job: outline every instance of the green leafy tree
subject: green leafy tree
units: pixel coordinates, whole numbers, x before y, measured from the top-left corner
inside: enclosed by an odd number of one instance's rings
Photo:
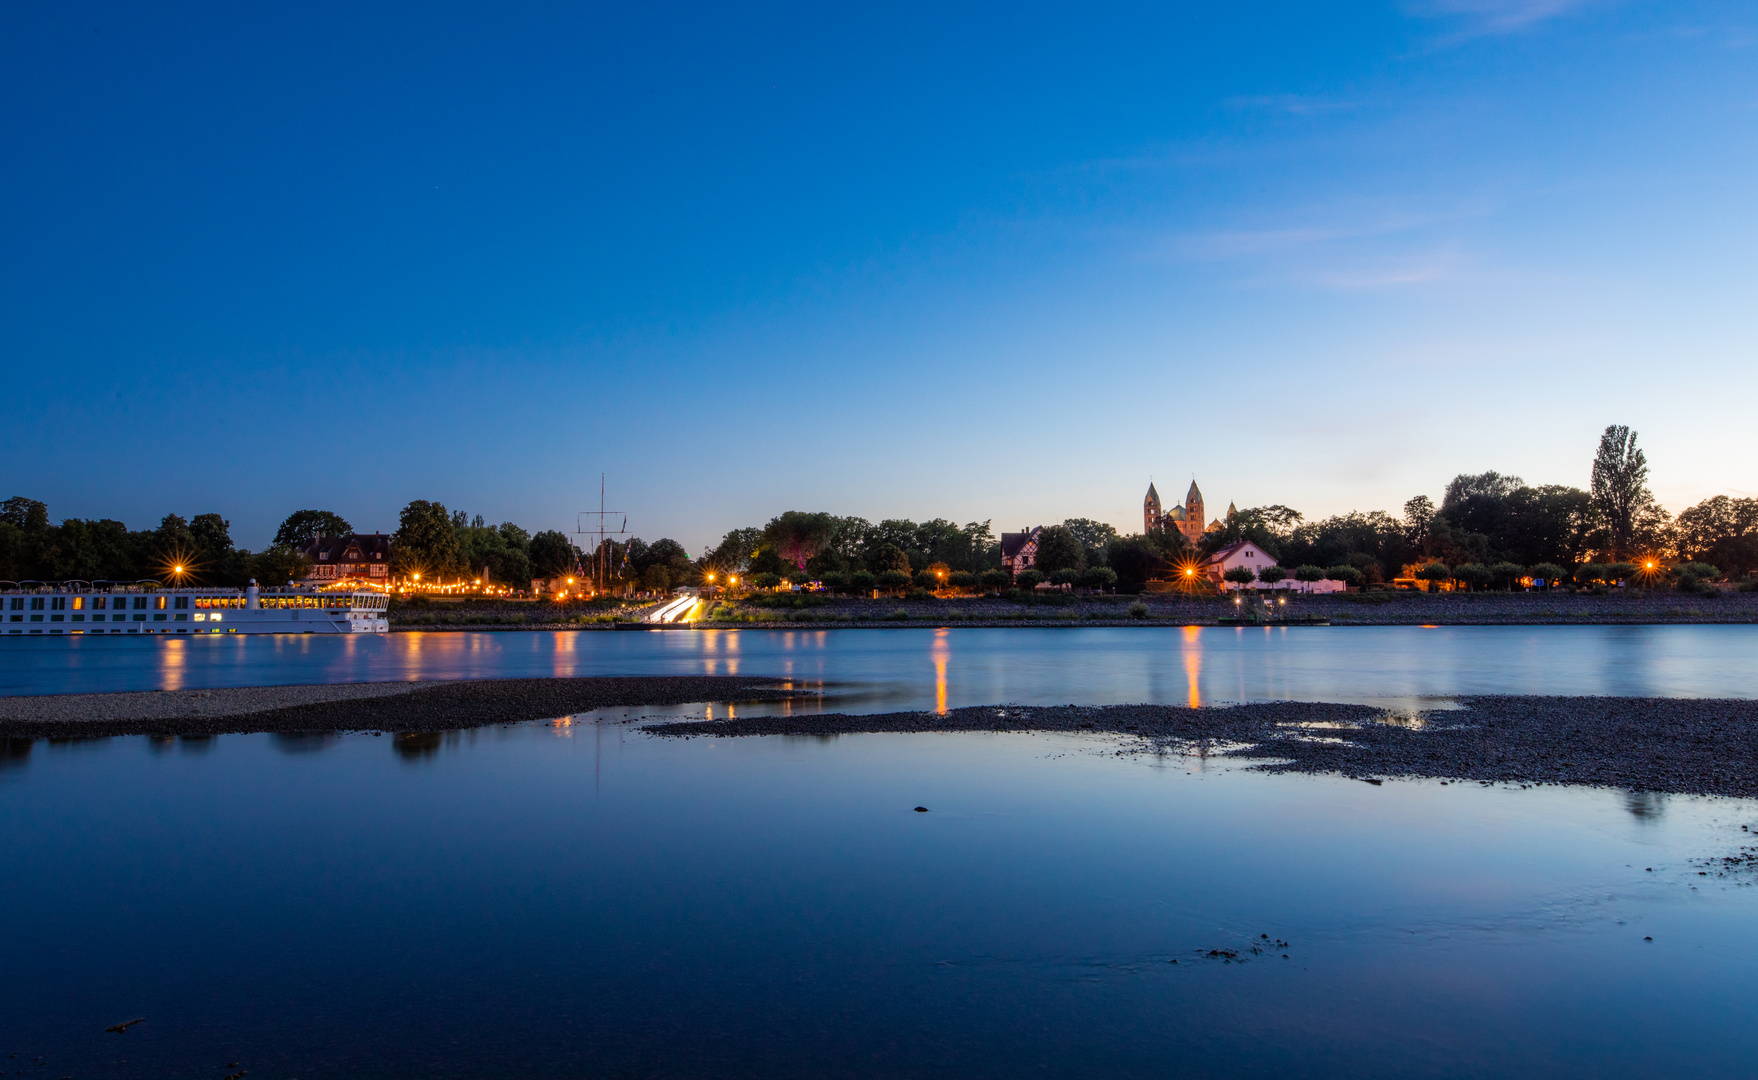
[[[14,496],[0,503],[0,521],[12,525],[27,534],[44,534],[50,529],[46,505],[39,501],[18,496]]]
[[[1511,562],[1499,562],[1490,567],[1493,580],[1503,587],[1511,590],[1513,583],[1523,574],[1523,568],[1520,564]]]
[[[564,575],[573,570],[579,553],[566,535],[558,531],[546,530],[538,533],[531,538],[528,551],[533,575],[537,577],[550,578]]]
[[[1535,579],[1543,581],[1545,588],[1554,588],[1568,573],[1561,565],[1550,563],[1541,563],[1531,566],[1530,571],[1531,576]]]
[[[1063,568],[1053,572],[1048,576],[1051,583],[1057,586],[1071,587],[1079,582],[1082,571],[1074,568]]]
[[[982,572],[979,579],[982,586],[991,589],[1000,589],[1011,583],[1011,576],[1006,570],[998,569],[989,569]]]
[[[1452,580],[1454,573],[1442,562],[1432,562],[1418,568],[1413,576],[1430,584],[1432,589],[1438,589],[1441,584]]]
[[[1062,526],[1070,531],[1080,543],[1085,552],[1085,565],[1092,566],[1103,565],[1110,543],[1120,537],[1117,531],[1112,525],[1091,519],[1074,518],[1063,521]]]
[[[275,545],[297,548],[302,550],[310,547],[320,535],[334,537],[346,536],[353,533],[353,528],[346,520],[332,512],[316,510],[301,510],[289,515],[278,528],[273,541]]]
[[[870,560],[870,565],[878,572],[897,571],[907,575],[912,571],[907,553],[895,543],[888,542],[881,545]]]
[[[1743,576],[1758,571],[1758,498],[1732,498],[1722,495],[1704,501],[1680,513],[1676,523],[1676,547],[1679,557],[1687,560],[1711,562],[1736,576]]]
[[[714,566],[720,573],[741,574],[747,572],[762,543],[762,530],[754,528],[743,528],[729,531],[715,548],[706,554],[705,561]]]
[[[1638,522],[1654,502],[1647,485],[1648,469],[1645,453],[1636,446],[1637,434],[1625,425],[1608,425],[1603,434],[1592,464],[1591,477],[1591,497],[1609,529],[1609,550],[1615,558],[1632,554]]]
[[[1139,593],[1146,583],[1159,577],[1169,569],[1160,547],[1149,537],[1136,535],[1115,540],[1108,546],[1106,563],[1117,575],[1117,587],[1121,592]]]
[[[869,593],[877,587],[876,575],[869,571],[860,570],[852,573],[849,579],[850,590],[857,593]]]
[[[788,511],[772,519],[763,530],[763,539],[766,544],[774,547],[781,558],[803,571],[809,560],[830,542],[837,529],[837,518],[827,513],[811,513],[796,511]]]
[[[1425,495],[1418,495],[1404,503],[1403,523],[1407,539],[1412,545],[1419,546],[1426,540],[1429,529],[1437,511],[1431,499]]]
[[[1304,583],[1315,583],[1325,579],[1326,574],[1323,568],[1309,564],[1297,567],[1294,573],[1295,579]]]
[[[1260,568],[1257,572],[1257,580],[1272,586],[1287,579],[1290,571],[1278,565],[1270,565]]]
[[[302,550],[276,545],[252,556],[248,561],[249,576],[263,586],[278,586],[290,581],[296,582],[306,577],[310,572],[312,563]]]
[[[1090,566],[1080,573],[1078,582],[1081,587],[1096,591],[1100,591],[1111,588],[1118,582],[1118,574],[1108,566]]]
[[[1040,531],[1036,544],[1035,567],[1048,575],[1064,569],[1081,570],[1085,565],[1086,550],[1071,530],[1064,526],[1054,526]]]
[[[419,572],[430,578],[456,573],[464,568],[464,560],[453,519],[443,504],[424,500],[413,500],[399,514],[399,527],[393,538],[393,554],[395,563],[402,572]]]
[[[1032,590],[1045,580],[1045,575],[1037,569],[1026,569],[1015,575],[1015,582],[1020,589]]]
[[[1487,586],[1494,576],[1490,568],[1480,563],[1466,563],[1454,569],[1453,574],[1456,579],[1465,583],[1470,590],[1479,590]]]
[[[1324,579],[1343,582],[1347,587],[1359,587],[1365,582],[1365,575],[1360,569],[1351,565],[1344,564],[1328,567],[1324,572]]]
[[[875,576],[877,587],[894,590],[910,584],[910,574],[906,571],[893,568],[883,570]]]
[[[1224,581],[1231,582],[1243,588],[1255,581],[1257,577],[1256,573],[1250,568],[1242,566],[1236,566],[1225,571],[1222,576]]]

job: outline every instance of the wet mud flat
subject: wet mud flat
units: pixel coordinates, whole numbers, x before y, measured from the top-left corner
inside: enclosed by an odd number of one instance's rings
[[[1126,752],[1194,754],[1262,760],[1250,767],[1268,771],[1339,775],[1374,782],[1392,778],[1429,778],[1503,784],[1581,784],[1670,793],[1758,797],[1758,701],[1606,697],[1477,696],[1454,699],[1463,707],[1394,713],[1370,706],[1311,702],[1280,702],[1197,708],[1157,705],[1031,707],[1011,705],[872,715],[825,714],[712,721],[646,723],[641,730],[663,737],[721,737],[902,732],[1035,732],[1105,733],[1126,737]]]
[[[644,676],[634,677],[537,678],[236,688],[0,698],[0,737],[72,738],[123,735],[192,735],[261,732],[376,731],[403,732],[445,730],[545,719],[610,707],[683,704],[710,701],[764,701],[793,696],[785,681],[758,677],[696,676]]]

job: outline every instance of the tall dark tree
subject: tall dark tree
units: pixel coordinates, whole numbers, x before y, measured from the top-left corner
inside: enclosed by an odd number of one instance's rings
[[[1758,498],[1732,498],[1721,494],[1679,513],[1676,525],[1677,551],[1680,558],[1688,562],[1698,561],[1713,564],[1732,576],[1742,576],[1758,569]]]
[[[1039,533],[1036,545],[1035,567],[1047,575],[1063,570],[1078,571],[1085,568],[1086,550],[1074,532],[1065,526],[1052,526]]]
[[[1147,581],[1161,576],[1169,569],[1159,546],[1150,538],[1138,535],[1118,538],[1108,546],[1106,563],[1117,575],[1117,587],[1120,592],[1138,593]]]
[[[1602,516],[1609,532],[1609,547],[1615,558],[1630,556],[1639,520],[1654,501],[1647,485],[1648,469],[1645,454],[1636,445],[1637,433],[1623,425],[1610,425],[1604,431],[1592,465],[1591,492],[1594,503]]]
[[[393,539],[393,555],[400,570],[436,576],[463,570],[463,558],[452,518],[443,504],[426,500],[413,500],[399,514],[399,527]]]
[[[50,528],[46,505],[39,501],[18,496],[14,496],[0,503],[0,521],[12,525],[28,534],[42,534]]]
[[[1437,511],[1431,499],[1425,495],[1419,495],[1407,501],[1404,505],[1403,522],[1407,538],[1413,545],[1420,545],[1425,541],[1432,522]]]
[[[348,535],[354,531],[350,523],[338,515],[328,511],[314,510],[299,510],[290,515],[282,522],[273,539],[274,544],[303,550],[310,547],[319,535],[335,537]]]
[[[563,575],[574,568],[577,555],[574,546],[565,534],[554,530],[544,530],[532,537],[528,548],[532,571],[535,576],[547,578]]]
[[[780,557],[798,569],[803,569],[809,560],[830,541],[837,529],[837,518],[827,513],[788,511],[772,519],[764,529],[763,538],[766,544],[774,547]]]

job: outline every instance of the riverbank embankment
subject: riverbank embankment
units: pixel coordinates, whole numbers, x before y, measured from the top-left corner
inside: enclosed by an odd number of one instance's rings
[[[1668,793],[1758,797],[1758,701],[1597,697],[1476,696],[1456,699],[1462,707],[1393,714],[1373,706],[1306,702],[1275,702],[1196,708],[1162,705],[1028,707],[1012,705],[873,715],[830,714],[754,717],[731,720],[648,723],[642,729],[657,736],[722,738],[758,735],[826,735],[891,732],[1039,732],[1104,733],[1125,737],[1120,752],[1255,760],[1247,766],[1267,771],[1338,775],[1375,782],[1390,778],[1426,778],[1494,784],[1579,784]]]
[[[1068,596],[1058,594],[1021,600],[992,597],[873,599],[796,594],[719,606],[723,617],[692,622],[696,629],[772,628],[777,629],[938,627],[1155,626],[1217,625],[1238,615],[1251,601],[1236,606],[1231,596],[1169,594]],[[1609,591],[1601,595],[1557,591],[1450,593],[1387,590],[1317,596],[1277,594],[1276,614],[1346,626],[1427,625],[1595,625],[1758,624],[1758,593],[1724,592],[1709,596],[1659,591]],[[539,607],[459,606],[443,611],[431,608],[392,612],[392,632],[467,630],[609,630],[644,628],[628,621],[636,615],[594,617],[605,621],[566,621]]]
[[[710,701],[776,700],[791,695],[785,681],[758,677],[694,676],[652,676],[644,677],[540,678],[225,688],[0,698],[0,737],[59,738],[122,735],[202,735],[259,732],[316,731],[433,731],[546,719],[611,707],[668,705]]]

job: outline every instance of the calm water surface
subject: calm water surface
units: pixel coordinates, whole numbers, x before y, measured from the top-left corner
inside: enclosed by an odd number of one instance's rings
[[[7,742],[0,760],[0,821],[6,840],[0,914],[0,1057],[10,1072],[49,1077],[384,1077],[727,1076],[1750,1076],[1758,1048],[1758,893],[1749,878],[1698,876],[1709,861],[1758,842],[1758,803],[1573,788],[1521,789],[1268,775],[1209,758],[1119,756],[1110,737],[1006,734],[662,741],[600,715],[464,732]],[[828,707],[933,707],[1004,701],[1211,701],[1271,697],[1388,701],[1486,691],[1750,696],[1756,636],[1744,627],[1550,628],[471,634],[141,642],[5,642],[0,669],[11,692],[505,675],[739,671],[825,681]],[[123,1036],[103,1028],[146,1016]]]
[[[1267,699],[1375,701],[1475,693],[1513,693],[1749,697],[1758,692],[1758,626],[1598,626],[1590,627],[1446,627],[1155,628],[447,633],[156,639],[0,640],[0,694],[32,694],[303,683],[603,674],[753,674],[787,676],[833,684],[840,709],[873,710],[1001,703],[1191,703]]]
[[[33,746],[0,772],[0,803],[7,839],[0,1052],[47,1060],[27,1076],[218,1077],[235,1061],[253,1077],[478,1076],[1749,1076],[1758,1045],[1758,889],[1697,873],[1693,859],[1732,852],[1758,823],[1755,804],[1577,789],[1517,790],[1260,775],[1198,759],[1120,759],[1103,737],[968,735],[666,741],[585,720],[423,736],[125,738]],[[143,1015],[148,1021],[117,1037],[104,1027]]]

